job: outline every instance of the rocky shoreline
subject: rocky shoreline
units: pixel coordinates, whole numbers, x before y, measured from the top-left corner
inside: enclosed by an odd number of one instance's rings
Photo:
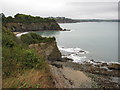
[[[61,68],[61,65],[57,64],[54,64],[50,65],[51,72],[53,77],[54,84],[56,88],[92,88],[93,82],[92,80],[81,71],[75,70],[71,68],[63,66]]]
[[[73,70],[80,71],[84,73],[87,77],[91,78],[92,84],[91,83],[91,88],[120,88],[120,84],[119,80],[120,80],[119,64],[115,64],[111,63],[113,64],[102,63],[98,62],[100,63],[97,65],[92,64],[89,62],[84,62],[83,64],[73,63],[70,58],[68,61],[64,59],[63,61],[58,61],[50,62],[51,65],[59,69],[62,69],[63,67],[70,68]],[[108,68],[102,68],[100,67],[105,67],[105,66]],[[92,61],[94,62],[96,61],[91,60],[92,63]],[[81,88],[80,86],[79,88]]]
[[[30,48],[34,49],[33,48],[37,51],[39,55],[45,55],[46,58],[50,64],[50,68],[52,73],[53,73],[53,77],[56,88],[102,88],[119,88],[120,86],[120,81],[119,83],[120,77],[120,71],[119,73],[120,68],[120,64],[118,63],[114,63],[98,62],[94,60],[85,61],[82,63],[74,63],[72,59],[65,57],[61,59],[61,55],[62,56],[57,46],[56,42],[52,42],[54,43],[45,43],[33,44],[29,45],[29,49]],[[81,85],[77,84],[78,83],[83,83],[81,80],[81,74],[82,72],[82,76],[84,76],[89,81],[90,81],[88,86],[86,86],[87,82],[85,82]],[[75,76],[78,75],[78,79],[77,82]],[[80,53],[84,52],[85,51],[80,51]],[[56,76],[54,76],[55,72],[56,74]],[[67,74],[70,73],[70,75]],[[89,78],[91,79],[88,79]],[[67,83],[64,83],[65,82]]]

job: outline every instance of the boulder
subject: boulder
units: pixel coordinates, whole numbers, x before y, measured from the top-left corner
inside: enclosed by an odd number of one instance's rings
[[[109,65],[108,64],[108,68],[111,69],[120,70],[120,64],[113,63]]]
[[[69,61],[73,61],[74,60],[66,57],[61,59],[63,60],[61,61],[65,62]]]
[[[58,68],[62,68],[64,67],[60,64],[58,64],[52,63],[54,64],[50,64]]]

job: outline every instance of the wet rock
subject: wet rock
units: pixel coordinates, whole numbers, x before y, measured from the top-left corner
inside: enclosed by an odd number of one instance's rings
[[[109,69],[120,70],[120,64],[115,64],[113,63],[109,65],[108,66]]]
[[[74,60],[66,57],[62,59],[63,62],[72,61]]]
[[[62,68],[64,67],[60,64],[58,64],[52,63],[54,64],[50,64],[58,68]]]
[[[107,65],[105,64],[110,65],[106,63],[103,63],[103,68],[102,66],[98,67],[96,67],[92,66],[95,64],[90,65],[92,64],[88,62],[81,64],[70,62],[56,62],[63,65],[63,68],[65,66],[66,67],[73,68],[71,69],[83,71],[88,74],[91,75],[92,75],[93,78],[92,79],[97,82],[97,86],[98,85],[101,87],[108,88],[113,87],[111,88],[120,87],[116,82],[112,82],[109,77],[113,76],[114,77],[120,77],[120,73],[119,70],[110,70],[104,66],[106,66]]]
[[[108,66],[108,64],[106,63],[102,63],[99,65],[104,66]]]
[[[86,51],[81,50],[78,52],[82,52],[81,53]]]
[[[89,61],[96,62],[94,61],[96,60],[92,59]]]

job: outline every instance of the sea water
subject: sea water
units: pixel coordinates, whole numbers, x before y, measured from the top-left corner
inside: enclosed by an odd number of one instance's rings
[[[118,22],[83,22],[79,23],[70,23],[58,24],[63,28],[72,30],[70,31],[47,31],[35,32],[43,36],[55,36],[56,38],[57,44],[63,56],[63,57],[67,57],[75,60],[73,61],[75,62],[79,62],[77,63],[88,60],[93,59],[97,61],[114,62],[118,62]]]

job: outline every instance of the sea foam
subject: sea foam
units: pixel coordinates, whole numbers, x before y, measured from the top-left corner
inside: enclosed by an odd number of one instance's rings
[[[29,32],[22,32],[24,33],[20,33],[15,36],[19,37],[24,34],[27,34]]]
[[[59,50],[71,53],[80,54],[85,54],[90,52],[83,50],[80,48],[70,48],[60,47],[61,46],[57,47],[60,49]]]
[[[82,63],[84,60],[85,62],[86,56],[81,56],[81,57],[77,55],[73,54],[69,54],[71,55],[66,56],[68,55],[64,56],[61,57],[63,58],[69,58],[73,60],[73,62],[78,63]]]
[[[70,58],[70,59],[73,59],[73,62],[75,62],[75,63],[81,63],[84,61],[88,58],[85,55],[82,56],[79,56],[80,54],[86,54],[90,52],[83,50],[81,48],[65,48],[65,47],[61,47],[59,46],[58,48],[59,48],[59,50],[62,52],[63,51],[66,52],[66,53],[62,53],[63,55],[62,58]],[[67,54],[66,53],[67,53]]]

